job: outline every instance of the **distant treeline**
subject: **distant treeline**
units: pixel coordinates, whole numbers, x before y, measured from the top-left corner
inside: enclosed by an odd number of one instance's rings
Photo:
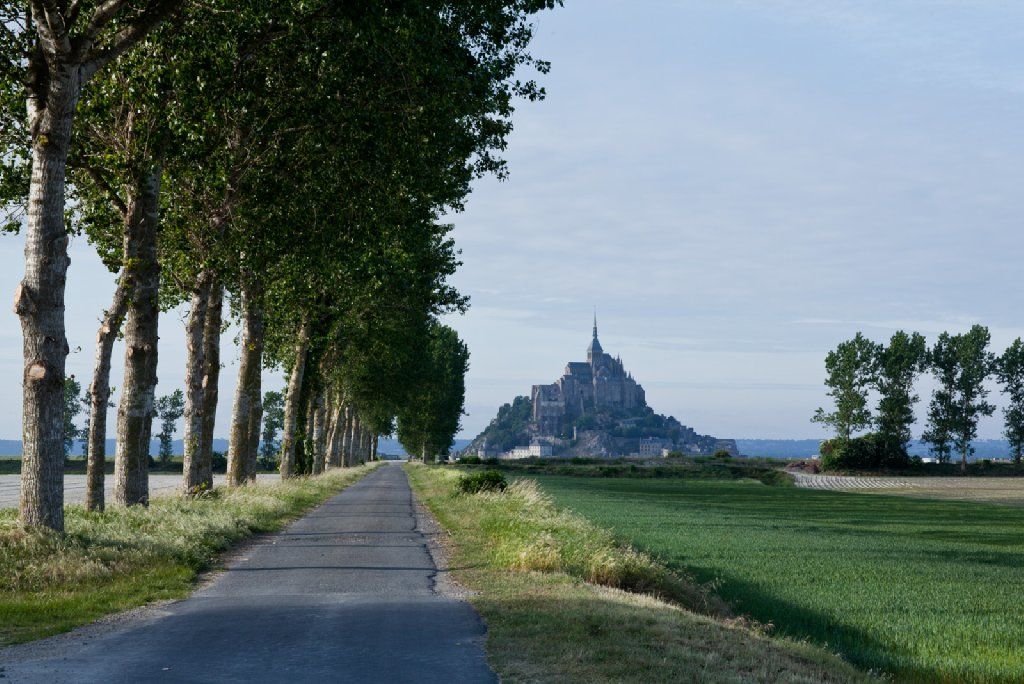
[[[771,458],[808,458],[818,455],[821,440],[817,439],[736,439],[737,446],[741,456]],[[996,439],[973,440],[972,445],[975,449],[974,460],[1008,458],[1012,454],[1008,441]],[[929,446],[925,443],[915,439],[908,446],[909,455],[929,456]]]

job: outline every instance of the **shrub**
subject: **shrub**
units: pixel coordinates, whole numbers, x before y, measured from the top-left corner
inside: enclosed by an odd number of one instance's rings
[[[836,439],[823,441],[820,448],[822,470],[876,470],[890,468],[902,468],[911,465],[910,457],[903,446],[886,439],[878,433],[871,433],[845,441]]]
[[[465,464],[479,464],[482,462],[480,457],[476,455],[469,455],[467,456],[463,456],[459,458],[459,462]]]
[[[459,482],[459,489],[462,493],[473,494],[481,492],[503,491],[507,488],[508,484],[504,476],[500,471],[493,470],[484,471],[464,476]]]
[[[211,455],[211,469],[215,472],[225,472],[227,467],[227,458],[223,452],[214,451]]]
[[[716,459],[731,459],[731,454],[727,450],[721,449],[714,452],[713,457]]]

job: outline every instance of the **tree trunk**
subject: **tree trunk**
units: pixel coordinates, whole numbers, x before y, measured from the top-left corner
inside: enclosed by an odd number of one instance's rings
[[[247,471],[247,480],[253,484],[256,480],[260,434],[263,412],[261,381],[261,373],[255,379],[256,385],[252,390],[251,399],[252,403],[250,417],[248,451],[246,459]]]
[[[358,414],[353,410],[349,424],[348,435],[348,449],[346,455],[346,465],[350,467],[357,463],[358,435],[359,423]]]
[[[128,292],[124,271],[118,280],[110,309],[105,314],[97,335],[96,354],[92,381],[90,385],[90,410],[87,455],[86,508],[91,511],[102,511],[105,506],[105,460],[106,426],[110,395],[110,374],[113,347],[124,320],[128,301]]]
[[[70,262],[67,250],[68,240],[65,223],[65,191],[66,163],[74,114],[81,91],[81,73],[77,66],[51,68],[34,56],[30,65],[37,74],[27,101],[32,157],[25,239],[25,274],[15,293],[14,311],[20,318],[23,336],[23,447],[19,518],[23,525],[41,525],[63,532],[63,391],[66,357],[69,351],[64,321],[66,273]]]
[[[124,334],[126,349],[124,379],[118,417],[114,497],[116,502],[125,505],[148,505],[148,464],[155,389],[156,383],[159,302],[158,297],[160,269],[157,252],[157,239],[160,179],[159,167],[155,167],[140,180],[136,195],[129,200],[125,236],[124,261],[131,288]]]
[[[205,332],[212,287],[212,272],[205,270],[199,274],[192,296],[186,330],[185,403],[184,407],[183,464],[182,493],[187,496],[203,491],[202,440],[206,407],[204,403],[206,393]]]
[[[314,400],[313,419],[313,432],[312,436],[313,452],[313,474],[319,474],[324,471],[325,455],[324,426],[326,411],[324,395],[322,391],[317,393]]]
[[[376,461],[379,459],[377,458],[379,443],[379,436],[375,435],[372,439],[371,446],[371,454],[370,461]]]
[[[213,487],[212,466],[213,441],[219,395],[220,345],[224,289],[220,283],[216,282],[212,286],[206,313],[204,328],[204,381],[203,414],[200,455],[200,485],[207,490]]]
[[[238,378],[233,406],[227,471],[227,482],[229,487],[241,486],[248,479],[251,468],[248,461],[253,451],[250,446],[253,411],[258,410],[263,346],[263,316],[261,294],[253,285],[243,285],[241,295],[242,334]]]
[[[344,405],[340,427],[339,446],[339,465],[346,468],[349,464],[348,452],[350,444],[352,411],[348,405]]]
[[[310,326],[308,318],[304,316],[299,331],[295,349],[295,359],[290,376],[285,398],[280,472],[282,479],[287,479],[295,475],[295,439],[300,400],[305,368],[310,335]]]

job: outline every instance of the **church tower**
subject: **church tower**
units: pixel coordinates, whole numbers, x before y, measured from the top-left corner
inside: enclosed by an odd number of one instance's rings
[[[593,333],[592,340],[587,350],[587,360],[590,365],[593,366],[596,357],[603,353],[603,350],[598,339],[598,332],[596,314],[596,309],[594,315]]]

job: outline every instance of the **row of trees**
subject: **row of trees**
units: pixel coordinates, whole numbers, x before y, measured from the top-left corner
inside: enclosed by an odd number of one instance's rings
[[[985,383],[994,377],[1007,395],[1008,404],[1004,411],[1005,435],[1010,444],[1015,462],[1020,464],[1024,445],[1024,343],[1019,337],[999,356],[989,350],[991,335],[986,326],[976,325],[966,332],[954,335],[943,332],[930,348],[920,333],[896,332],[887,344],[875,343],[859,333],[852,339],[841,343],[826,356],[826,386],[834,404],[831,411],[819,408],[812,420],[830,426],[836,433],[836,448],[842,449],[851,443],[858,432],[873,428],[875,432],[871,437],[883,465],[897,465],[907,460],[907,450],[915,421],[914,407],[919,399],[914,389],[917,378],[924,373],[931,373],[936,383],[927,411],[927,423],[921,439],[930,444],[933,453],[940,462],[949,462],[954,454],[958,454],[964,470],[971,455],[980,417],[994,414],[995,406],[988,401],[989,390]],[[872,391],[879,398],[873,412],[869,402]]]
[[[64,304],[69,232],[84,234],[116,277],[116,288],[97,333],[94,373],[89,387],[87,507],[101,509],[111,360],[116,339],[124,340],[125,370],[117,412],[114,497],[117,504],[146,504],[161,311],[185,303],[189,309],[185,326],[183,494],[209,488],[223,326],[231,319],[239,324],[239,369],[229,428],[227,483],[235,487],[253,479],[263,420],[261,370],[281,367],[289,376],[282,407],[281,476],[287,477],[373,458],[377,435],[394,431],[417,454],[446,450],[458,423],[467,350],[437,317],[466,308],[467,300],[448,284],[459,256],[440,217],[462,208],[474,177],[506,173],[500,152],[505,146],[515,99],[543,97],[537,83],[517,77],[527,68],[548,69],[528,53],[532,15],[558,0],[397,0],[358,2],[259,0],[33,0],[0,3],[0,194],[12,211],[6,229],[25,233],[26,272],[14,298],[24,338],[21,522],[62,530],[66,334]]]

